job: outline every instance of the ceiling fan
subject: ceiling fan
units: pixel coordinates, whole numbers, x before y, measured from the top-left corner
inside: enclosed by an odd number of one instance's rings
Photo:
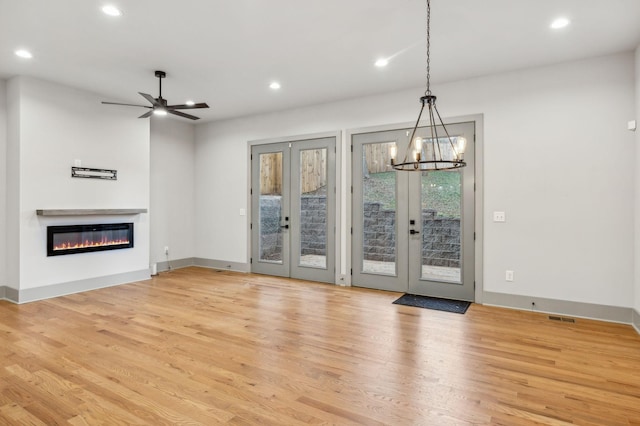
[[[147,118],[154,114],[159,115],[165,115],[168,113],[193,120],[197,120],[200,118],[195,116],[178,111],[178,110],[204,108],[210,108],[206,103],[191,103],[175,105],[168,105],[168,101],[162,97],[162,79],[166,77],[166,73],[163,71],[155,71],[155,75],[159,80],[159,94],[158,98],[154,98],[150,95],[138,91],[139,94],[152,104],[152,106],[121,103],[109,102],[103,101],[102,104],[117,105],[140,107],[151,109],[149,111],[139,117],[140,118]]]

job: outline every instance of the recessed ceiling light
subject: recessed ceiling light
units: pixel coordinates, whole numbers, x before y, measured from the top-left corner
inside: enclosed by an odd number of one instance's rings
[[[19,49],[14,52],[16,56],[27,59],[31,59],[33,56],[30,52],[24,49]]]
[[[106,14],[107,15],[116,17],[118,16],[122,16],[122,11],[116,7],[112,5],[104,5],[106,6],[102,7],[102,12]]]
[[[375,62],[375,66],[378,67],[385,67],[388,65],[389,61],[388,59],[384,58],[380,58]]]
[[[280,83],[276,82],[272,82],[269,86],[271,89],[276,90],[280,89],[281,87]]]
[[[191,100],[187,100],[185,103],[185,105],[190,106],[194,106],[195,104],[195,102]]]
[[[566,18],[563,17],[555,19],[551,24],[550,27],[553,29],[560,29],[566,27],[570,24],[570,20]]]

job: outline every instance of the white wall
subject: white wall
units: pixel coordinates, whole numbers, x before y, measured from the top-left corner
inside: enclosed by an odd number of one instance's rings
[[[20,290],[25,289],[125,273],[147,269],[149,260],[149,222],[147,214],[131,216],[53,217],[36,216],[36,209],[117,208],[149,208],[149,122],[136,117],[130,109],[100,105],[101,97],[91,93],[31,78],[17,77],[8,82],[14,89],[10,102],[19,103],[19,171],[8,179],[19,178],[19,203],[9,206],[19,212],[20,244]],[[131,249],[51,257],[46,256],[46,226],[52,225],[99,223],[113,223],[118,222],[135,222],[135,247]],[[80,159],[83,166],[118,170],[118,181],[70,178],[71,168],[75,159]]]
[[[640,147],[640,128],[635,131],[635,183],[635,251],[634,255],[635,275],[635,302],[634,306],[636,311],[640,314]],[[635,113],[634,118],[640,125],[640,45],[635,52]]]
[[[576,62],[473,79],[434,87],[440,110],[446,117],[484,113],[484,218],[484,289],[488,291],[607,305],[631,307],[633,298],[633,232],[634,157],[627,155],[635,137],[626,130],[626,123],[634,114],[634,60],[631,52]],[[196,224],[201,231],[196,237],[196,257],[247,263],[247,219],[238,215],[238,209],[247,207],[248,141],[276,137],[405,122],[415,119],[422,88],[409,91],[303,108],[285,112],[200,125],[196,134]],[[495,210],[506,210],[507,223],[492,224],[490,213]],[[507,284],[503,278],[505,269],[515,270],[515,281]]]
[[[151,197],[150,263],[165,262],[167,258],[164,252],[164,247],[169,246],[169,260],[191,258],[195,257],[195,175],[194,171],[195,155],[195,126],[189,122],[184,122],[166,117],[157,118],[151,117]]]
[[[6,218],[6,253],[5,251],[7,286],[18,290],[20,282],[20,224],[19,217],[20,191],[20,89],[16,79],[6,82],[6,124],[7,128],[6,141]]]
[[[485,264],[484,289],[497,292],[627,307],[631,306],[633,273],[633,200],[633,156],[626,154],[634,147],[633,135],[626,130],[626,123],[633,115],[633,55],[623,54],[491,77],[448,86],[440,93],[452,106],[446,110],[456,114],[470,109],[485,112],[485,199]],[[491,211],[506,210],[508,220],[504,225],[491,222]],[[515,270],[515,283],[504,282],[505,269]]]
[[[6,81],[0,78],[0,287],[7,285],[6,260],[6,188],[6,182],[7,148],[7,136],[6,119],[7,115],[6,104]]]

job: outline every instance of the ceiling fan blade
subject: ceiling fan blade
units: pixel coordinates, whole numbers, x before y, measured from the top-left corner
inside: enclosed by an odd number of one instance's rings
[[[152,110],[151,108],[149,111],[139,117],[140,118],[147,118],[151,116],[154,112],[153,108]]]
[[[146,99],[154,106],[158,107],[162,107],[162,105],[154,98],[151,95],[140,92],[137,92]]]
[[[190,109],[205,108],[209,108],[209,106],[205,103],[196,103],[198,104],[190,105],[185,104],[175,105],[170,105],[166,107],[169,109]]]
[[[195,116],[194,116],[170,109],[169,111],[168,109],[168,113],[193,120],[197,120],[200,118]]]
[[[128,104],[124,103],[120,103],[103,101],[101,102],[102,104],[115,105],[128,106],[139,107],[148,108],[152,108],[152,107],[144,105]]]

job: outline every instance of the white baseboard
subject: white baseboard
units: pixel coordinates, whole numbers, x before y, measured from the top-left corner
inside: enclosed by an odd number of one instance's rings
[[[640,313],[639,311],[634,309],[632,312],[632,324],[633,326],[640,335]]]
[[[250,272],[250,265],[247,263],[243,263],[201,258],[194,258],[194,265],[201,267],[239,272],[246,273]]]
[[[164,272],[175,269],[179,269],[191,266],[195,266],[195,258],[191,257],[192,258],[187,258],[158,262],[157,265],[157,272]]]
[[[145,280],[150,278],[148,269],[141,270],[107,276],[56,284],[22,290],[18,290],[4,286],[4,299],[19,304],[82,292],[87,291]]]
[[[164,272],[175,269],[179,269],[192,266],[222,270],[226,270],[245,273],[251,272],[248,264],[244,263],[226,261],[222,260],[211,259],[192,257],[193,258],[188,258],[159,262],[157,264],[157,272]]]
[[[486,292],[486,290],[483,295],[483,304],[488,305],[523,310],[529,310],[546,313],[563,315],[581,318],[592,319],[627,324],[632,324],[633,318],[633,309],[629,308],[595,304],[525,296],[501,293]]]

